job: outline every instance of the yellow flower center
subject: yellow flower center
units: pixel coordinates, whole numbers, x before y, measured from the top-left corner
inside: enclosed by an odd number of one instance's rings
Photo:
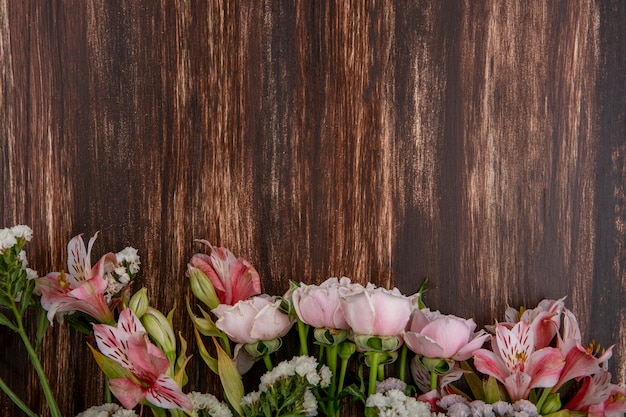
[[[57,279],[57,280],[59,284],[63,289],[66,289],[71,285],[67,282],[65,273],[62,269]]]

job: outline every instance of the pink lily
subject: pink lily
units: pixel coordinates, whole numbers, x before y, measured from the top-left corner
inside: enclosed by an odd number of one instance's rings
[[[216,291],[221,304],[233,305],[254,295],[259,295],[261,292],[260,278],[257,272],[249,262],[241,258],[236,258],[232,252],[225,248],[221,247],[215,248],[207,240],[197,240],[207,245],[211,250],[210,254],[199,253],[193,256],[190,261],[190,265],[198,269],[208,277]]]
[[[565,297],[557,300],[547,299],[542,300],[534,309],[522,309],[518,311],[509,306],[506,311],[506,321],[510,328],[516,323],[520,321],[526,321],[531,325],[535,340],[535,349],[538,349],[549,346],[552,341],[559,330],[561,313],[564,309],[564,303]]]
[[[496,337],[492,339],[492,351],[485,349],[479,349],[474,352],[474,364],[477,370],[485,374],[490,375],[503,383],[513,402],[522,399],[527,399],[530,389],[537,387],[552,387],[558,380],[564,365],[564,359],[560,351],[555,348],[547,347],[536,350],[534,334],[529,323],[521,321],[510,329],[504,324],[495,325]]]
[[[150,342],[144,327],[134,313],[129,308],[125,308],[120,315],[118,323],[115,327],[103,324],[93,325],[96,342],[102,354],[112,359],[131,373],[133,377],[119,378],[114,378],[109,381],[111,391],[125,408],[131,409],[141,402],[145,400],[159,407],[167,409],[181,409],[189,412],[193,407],[189,397],[182,392],[174,380],[166,374],[169,367],[169,362],[165,356],[155,345]]]
[[[595,416],[623,416],[624,411],[626,411],[626,390],[616,385],[610,383],[611,378],[611,374],[605,370],[592,376],[584,377],[582,386],[571,400],[563,408],[573,411],[583,412]]]
[[[37,278],[36,285],[41,294],[41,306],[48,311],[47,318],[51,322],[58,313],[61,321],[65,314],[71,314],[77,311],[83,312],[103,323],[114,323],[113,314],[108,306],[104,296],[108,284],[103,278],[105,271],[113,268],[117,265],[116,256],[112,253],[105,254],[92,269],[90,258],[91,250],[98,233],[96,233],[89,241],[87,250],[81,234],[70,240],[67,247],[68,255],[68,273],[62,272],[52,272],[41,278]]]
[[[565,365],[561,373],[559,380],[552,391],[554,392],[565,383],[573,379],[596,374],[602,371],[602,366],[612,355],[612,345],[598,357],[594,356],[594,345],[590,344],[586,349],[581,345],[581,333],[576,319],[573,313],[565,308],[564,314],[563,327],[563,335],[558,335],[557,345],[565,359]]]

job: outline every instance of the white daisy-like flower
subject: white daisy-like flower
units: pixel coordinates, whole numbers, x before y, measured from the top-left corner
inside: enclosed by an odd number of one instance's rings
[[[192,416],[197,417],[206,413],[212,417],[232,417],[232,413],[228,407],[213,395],[208,393],[190,392],[188,396],[192,402],[193,408]],[[205,413],[199,413],[199,411],[203,411]]]

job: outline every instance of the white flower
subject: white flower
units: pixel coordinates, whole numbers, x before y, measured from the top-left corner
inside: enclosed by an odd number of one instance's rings
[[[412,397],[407,397],[402,391],[395,389],[391,389],[383,393],[376,393],[368,397],[366,403],[366,407],[371,408],[376,408],[379,417],[440,417],[436,414],[431,413],[429,405],[423,402],[419,401]]]
[[[16,225],[11,228],[11,231],[15,238],[22,238],[26,240],[26,241],[30,241],[32,238],[33,232],[31,228],[25,225]]]
[[[260,397],[260,392],[256,391],[253,391],[243,397],[240,403],[241,407],[246,408],[244,407],[249,407],[253,405],[259,401]]]
[[[210,417],[232,417],[232,414],[229,408],[223,403],[218,400],[214,395],[206,393],[205,394],[197,392],[190,392],[188,395],[193,405],[192,417],[205,416],[207,412]],[[205,413],[198,413],[202,410]]]
[[[317,416],[318,413],[317,408],[317,400],[309,388],[305,392],[302,407],[303,405],[304,411],[306,416]]]
[[[94,406],[78,414],[76,417],[137,417],[137,415],[134,411],[121,408],[118,404],[108,403],[98,406]]]
[[[138,255],[138,250],[132,247],[127,247],[116,254],[117,262],[121,265],[126,265],[131,274],[135,274],[139,271],[140,259]]]
[[[406,389],[407,385],[405,382],[399,379],[390,377],[380,382],[376,382],[376,392],[384,393],[385,392],[394,389],[401,391],[403,391]]]
[[[499,401],[497,402],[492,404],[493,410],[497,416],[509,416],[514,414],[514,410],[513,406],[509,403],[504,401]]]
[[[514,410],[518,412],[522,412],[529,416],[536,417],[538,416],[538,411],[535,405],[531,402],[527,400],[522,399],[515,402],[513,405]]]
[[[15,236],[10,229],[6,228],[2,229],[0,229],[0,253],[1,253],[6,249],[10,248],[16,244],[17,242]]]

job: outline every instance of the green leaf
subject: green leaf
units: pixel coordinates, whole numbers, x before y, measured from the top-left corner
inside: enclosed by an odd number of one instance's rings
[[[233,408],[240,416],[244,413],[240,404],[245,392],[241,376],[236,368],[234,362],[226,352],[222,348],[214,337],[213,340],[217,350],[218,372],[226,397]]]
[[[43,308],[39,310],[37,325],[37,330],[35,344],[35,348],[38,352],[46,332],[49,327],[50,323],[47,317],[47,313]]]
[[[498,401],[503,400],[503,398],[501,398],[500,391],[497,380],[494,377],[490,376],[487,381],[485,387],[485,399],[484,401],[488,404],[492,404]]]
[[[218,374],[218,366],[217,359],[213,358],[208,352],[198,331],[194,327],[194,333],[196,337],[197,345],[200,355],[209,368],[213,373]]]
[[[125,368],[116,362],[112,359],[105,356],[89,344],[88,345],[97,363],[103,372],[109,379],[122,378],[133,378],[133,377],[129,370]]]
[[[4,314],[0,313],[0,325],[3,325],[9,327],[11,330],[16,331],[18,329]]]
[[[465,380],[467,383],[475,399],[485,401],[485,392],[482,380],[478,377],[474,371],[466,361],[461,361],[460,365],[463,370],[468,371],[464,375]]]

